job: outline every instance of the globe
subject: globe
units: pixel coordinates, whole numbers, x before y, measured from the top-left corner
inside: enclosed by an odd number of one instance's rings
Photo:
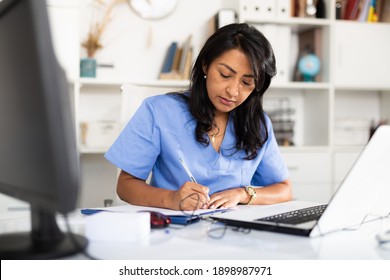
[[[299,72],[302,74],[304,82],[305,81],[314,81],[315,77],[320,71],[320,61],[318,57],[314,54],[306,54],[299,59],[298,68]]]

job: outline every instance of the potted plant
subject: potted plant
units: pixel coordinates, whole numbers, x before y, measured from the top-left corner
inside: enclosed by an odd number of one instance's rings
[[[126,0],[111,0],[108,4],[101,0],[94,0],[98,7],[104,9],[103,17],[101,21],[99,21],[92,23],[89,31],[85,39],[81,42],[81,46],[86,52],[86,56],[80,60],[80,77],[96,77],[96,65],[97,65],[95,56],[98,50],[104,48],[101,42],[103,34],[107,26],[111,19],[111,14],[114,7],[118,4],[123,3],[128,1]]]

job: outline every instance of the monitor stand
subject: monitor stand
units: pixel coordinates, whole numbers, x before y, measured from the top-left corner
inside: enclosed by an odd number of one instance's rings
[[[0,235],[0,259],[4,260],[9,259],[57,259],[83,252],[87,246],[88,242],[85,237],[75,234],[63,233],[58,226],[55,213],[36,207],[31,207],[31,232],[18,232],[3,234]]]

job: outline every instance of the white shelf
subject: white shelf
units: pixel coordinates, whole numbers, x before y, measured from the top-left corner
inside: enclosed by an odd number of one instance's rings
[[[102,79],[92,78],[80,78],[80,79],[76,81],[82,86],[119,86],[123,83],[121,81],[117,80]]]
[[[163,87],[188,88],[191,82],[187,80],[158,80],[130,81],[124,81],[106,80],[90,78],[82,78],[77,81],[81,86],[89,86],[93,87],[97,86],[110,87],[123,86],[121,85],[128,84],[143,87]],[[331,87],[331,83],[320,82],[290,82],[286,83],[272,83],[270,88],[281,89],[328,89]],[[387,88],[390,89],[390,87]]]
[[[292,153],[290,152],[297,153],[304,153],[323,152],[331,152],[332,150],[330,146],[280,146],[280,151],[283,153]]]
[[[135,86],[160,87],[189,87],[189,80],[148,80],[140,81],[142,80],[135,81],[117,80],[107,79],[85,78],[80,78],[77,82],[83,86],[106,86],[108,87],[113,86],[113,87],[117,86],[121,86],[125,84],[130,84]]]
[[[328,90],[331,88],[331,84],[322,82],[290,82],[286,83],[277,83],[271,84],[270,88],[275,89],[299,89],[303,90],[307,89]]]
[[[332,147],[332,151],[336,153],[339,152],[352,152],[359,153],[363,150],[365,146],[359,145],[361,146],[358,145],[354,146],[334,146]]]
[[[155,87],[172,88],[170,87],[179,88],[188,88],[190,84],[189,80],[147,80],[143,81],[131,81],[123,83],[125,84],[131,84],[135,86],[150,87]]]
[[[109,147],[91,147],[81,146],[79,149],[80,154],[105,154]]]
[[[335,90],[345,90],[364,91],[382,91],[387,92],[385,91],[390,91],[390,85],[381,85],[369,86],[361,85],[363,86],[358,86],[354,84],[345,84],[341,85],[335,85]],[[389,78],[390,80],[390,77]]]
[[[248,23],[253,24],[260,23],[269,24],[288,25],[293,27],[304,26],[314,26],[312,27],[319,26],[317,27],[329,26],[332,22],[332,21],[328,19],[306,18],[291,17],[287,18],[265,18],[258,21],[247,21]]]

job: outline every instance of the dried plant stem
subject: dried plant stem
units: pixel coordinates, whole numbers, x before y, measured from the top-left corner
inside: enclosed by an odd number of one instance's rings
[[[111,19],[111,15],[113,8],[117,5],[121,3],[125,3],[127,0],[112,0],[108,5],[105,11],[103,19],[99,24],[99,22],[92,25],[90,30],[88,33],[86,40],[81,43],[82,47],[86,49],[88,57],[94,57],[97,51],[103,47],[101,43],[101,39],[102,35]],[[100,0],[96,1],[101,5],[105,5],[104,1]]]

